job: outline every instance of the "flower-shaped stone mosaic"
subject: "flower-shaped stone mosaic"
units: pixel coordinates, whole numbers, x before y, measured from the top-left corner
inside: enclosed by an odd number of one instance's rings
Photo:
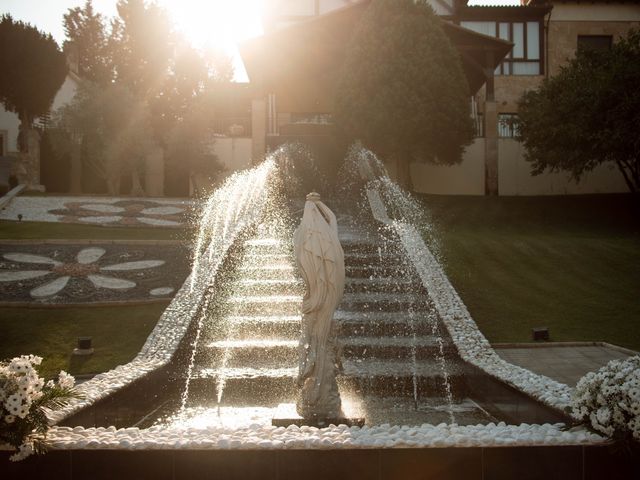
[[[165,297],[173,293],[186,274],[185,268],[188,263],[174,248],[162,247],[133,248],[123,245],[104,248],[100,246],[81,247],[73,246],[40,246],[36,245],[16,251],[12,247],[0,255],[0,288],[3,292],[2,301],[29,300],[40,300],[48,302],[133,300]],[[167,260],[154,258],[158,253]]]
[[[185,206],[180,204],[168,204],[145,200],[121,200],[114,203],[103,203],[98,201],[84,202],[71,201],[64,204],[65,208],[48,210],[49,214],[60,216],[60,221],[67,223],[83,222],[93,224],[113,224],[147,226],[179,227],[185,222],[187,212]]]

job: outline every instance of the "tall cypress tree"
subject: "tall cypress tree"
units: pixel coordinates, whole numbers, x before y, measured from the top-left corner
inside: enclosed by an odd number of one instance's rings
[[[397,162],[399,182],[410,188],[409,162],[414,161],[427,161],[444,164],[452,164],[460,161],[465,145],[472,143],[473,131],[469,109],[470,94],[458,54],[445,35],[438,18],[425,0],[372,0],[350,42],[336,98],[336,121],[350,137],[361,140],[376,152]]]
[[[41,32],[31,25],[18,21],[14,21],[11,16],[5,15],[0,20],[0,56],[2,63],[0,70],[0,101],[8,111],[14,112],[19,116],[21,132],[30,129],[35,118],[48,112],[57,93],[63,83],[67,73],[67,67],[65,57],[52,37]]]

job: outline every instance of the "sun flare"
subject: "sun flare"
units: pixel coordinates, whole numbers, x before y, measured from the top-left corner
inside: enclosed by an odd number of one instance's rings
[[[262,33],[261,17],[263,0],[161,0],[160,4],[166,8],[175,26],[197,47],[215,48],[224,50],[230,53],[234,53],[237,43]]]

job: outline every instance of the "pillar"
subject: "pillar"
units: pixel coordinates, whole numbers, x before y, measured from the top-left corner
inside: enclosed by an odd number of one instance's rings
[[[252,157],[253,163],[258,162],[263,157],[266,152],[267,119],[266,99],[262,98],[252,100]]]

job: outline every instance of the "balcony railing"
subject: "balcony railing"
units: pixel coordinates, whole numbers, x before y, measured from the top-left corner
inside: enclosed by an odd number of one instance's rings
[[[246,116],[244,117],[224,117],[215,119],[212,123],[213,134],[236,137],[251,137],[252,133],[251,116]]]

